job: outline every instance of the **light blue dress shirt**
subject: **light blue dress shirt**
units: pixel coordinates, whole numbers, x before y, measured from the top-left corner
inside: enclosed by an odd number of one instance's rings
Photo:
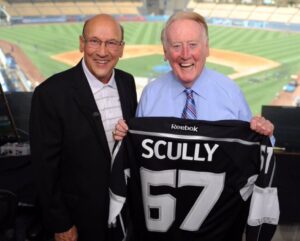
[[[250,121],[252,116],[251,111],[240,88],[234,81],[223,75],[215,71],[204,68],[201,74],[196,80],[191,88],[194,92],[193,96],[195,101],[197,116],[197,120],[208,120],[210,121],[235,119],[246,121]],[[136,116],[139,117],[155,116],[164,117],[181,117],[186,101],[185,88],[177,78],[172,71],[159,77],[155,80],[149,83],[144,89],[137,109]]]

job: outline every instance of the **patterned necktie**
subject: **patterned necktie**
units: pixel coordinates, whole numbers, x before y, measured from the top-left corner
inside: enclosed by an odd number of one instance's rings
[[[185,106],[183,110],[182,117],[184,119],[195,119],[197,118],[196,111],[195,102],[193,96],[193,90],[187,88],[187,89],[184,90],[186,94],[186,102]]]

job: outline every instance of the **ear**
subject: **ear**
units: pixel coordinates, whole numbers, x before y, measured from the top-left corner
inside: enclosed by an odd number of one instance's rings
[[[164,45],[163,47],[164,57],[164,61],[168,61],[168,53]]]
[[[119,55],[120,59],[123,55],[125,44],[125,43],[120,47],[120,51]]]
[[[165,53],[163,59],[166,63],[168,60],[168,58]]]
[[[79,45],[80,43],[79,49],[81,53],[84,52],[84,47],[85,43],[82,35],[81,37],[80,35],[79,40]]]
[[[205,47],[206,45],[206,57],[209,57],[210,53],[209,42],[207,39],[206,43]]]

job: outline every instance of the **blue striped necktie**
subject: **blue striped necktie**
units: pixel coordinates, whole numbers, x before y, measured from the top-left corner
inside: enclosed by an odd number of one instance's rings
[[[188,88],[184,90],[186,94],[186,102],[185,106],[183,110],[182,117],[184,119],[197,119],[196,110],[195,102],[193,96],[193,90],[192,90]]]

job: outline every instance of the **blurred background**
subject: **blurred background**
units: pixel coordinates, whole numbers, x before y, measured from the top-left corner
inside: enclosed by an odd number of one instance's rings
[[[170,70],[169,64],[164,61],[160,38],[160,33],[164,23],[172,13],[182,10],[198,12],[205,17],[209,25],[210,56],[207,61],[207,66],[223,73],[236,81],[242,89],[254,115],[262,114],[275,123],[276,150],[279,169],[277,176],[281,209],[280,225],[273,240],[300,240],[299,226],[300,218],[299,196],[300,178],[298,174],[300,170],[300,13],[300,0],[141,0],[51,0],[0,0],[0,241],[11,240],[48,240],[40,225],[32,181],[30,159],[30,148],[28,142],[28,122],[31,98],[34,88],[47,78],[76,64],[82,56],[79,50],[79,39],[84,21],[94,15],[100,13],[112,14],[125,28],[125,52],[117,67],[134,74],[139,97],[144,86],[158,76]]]

